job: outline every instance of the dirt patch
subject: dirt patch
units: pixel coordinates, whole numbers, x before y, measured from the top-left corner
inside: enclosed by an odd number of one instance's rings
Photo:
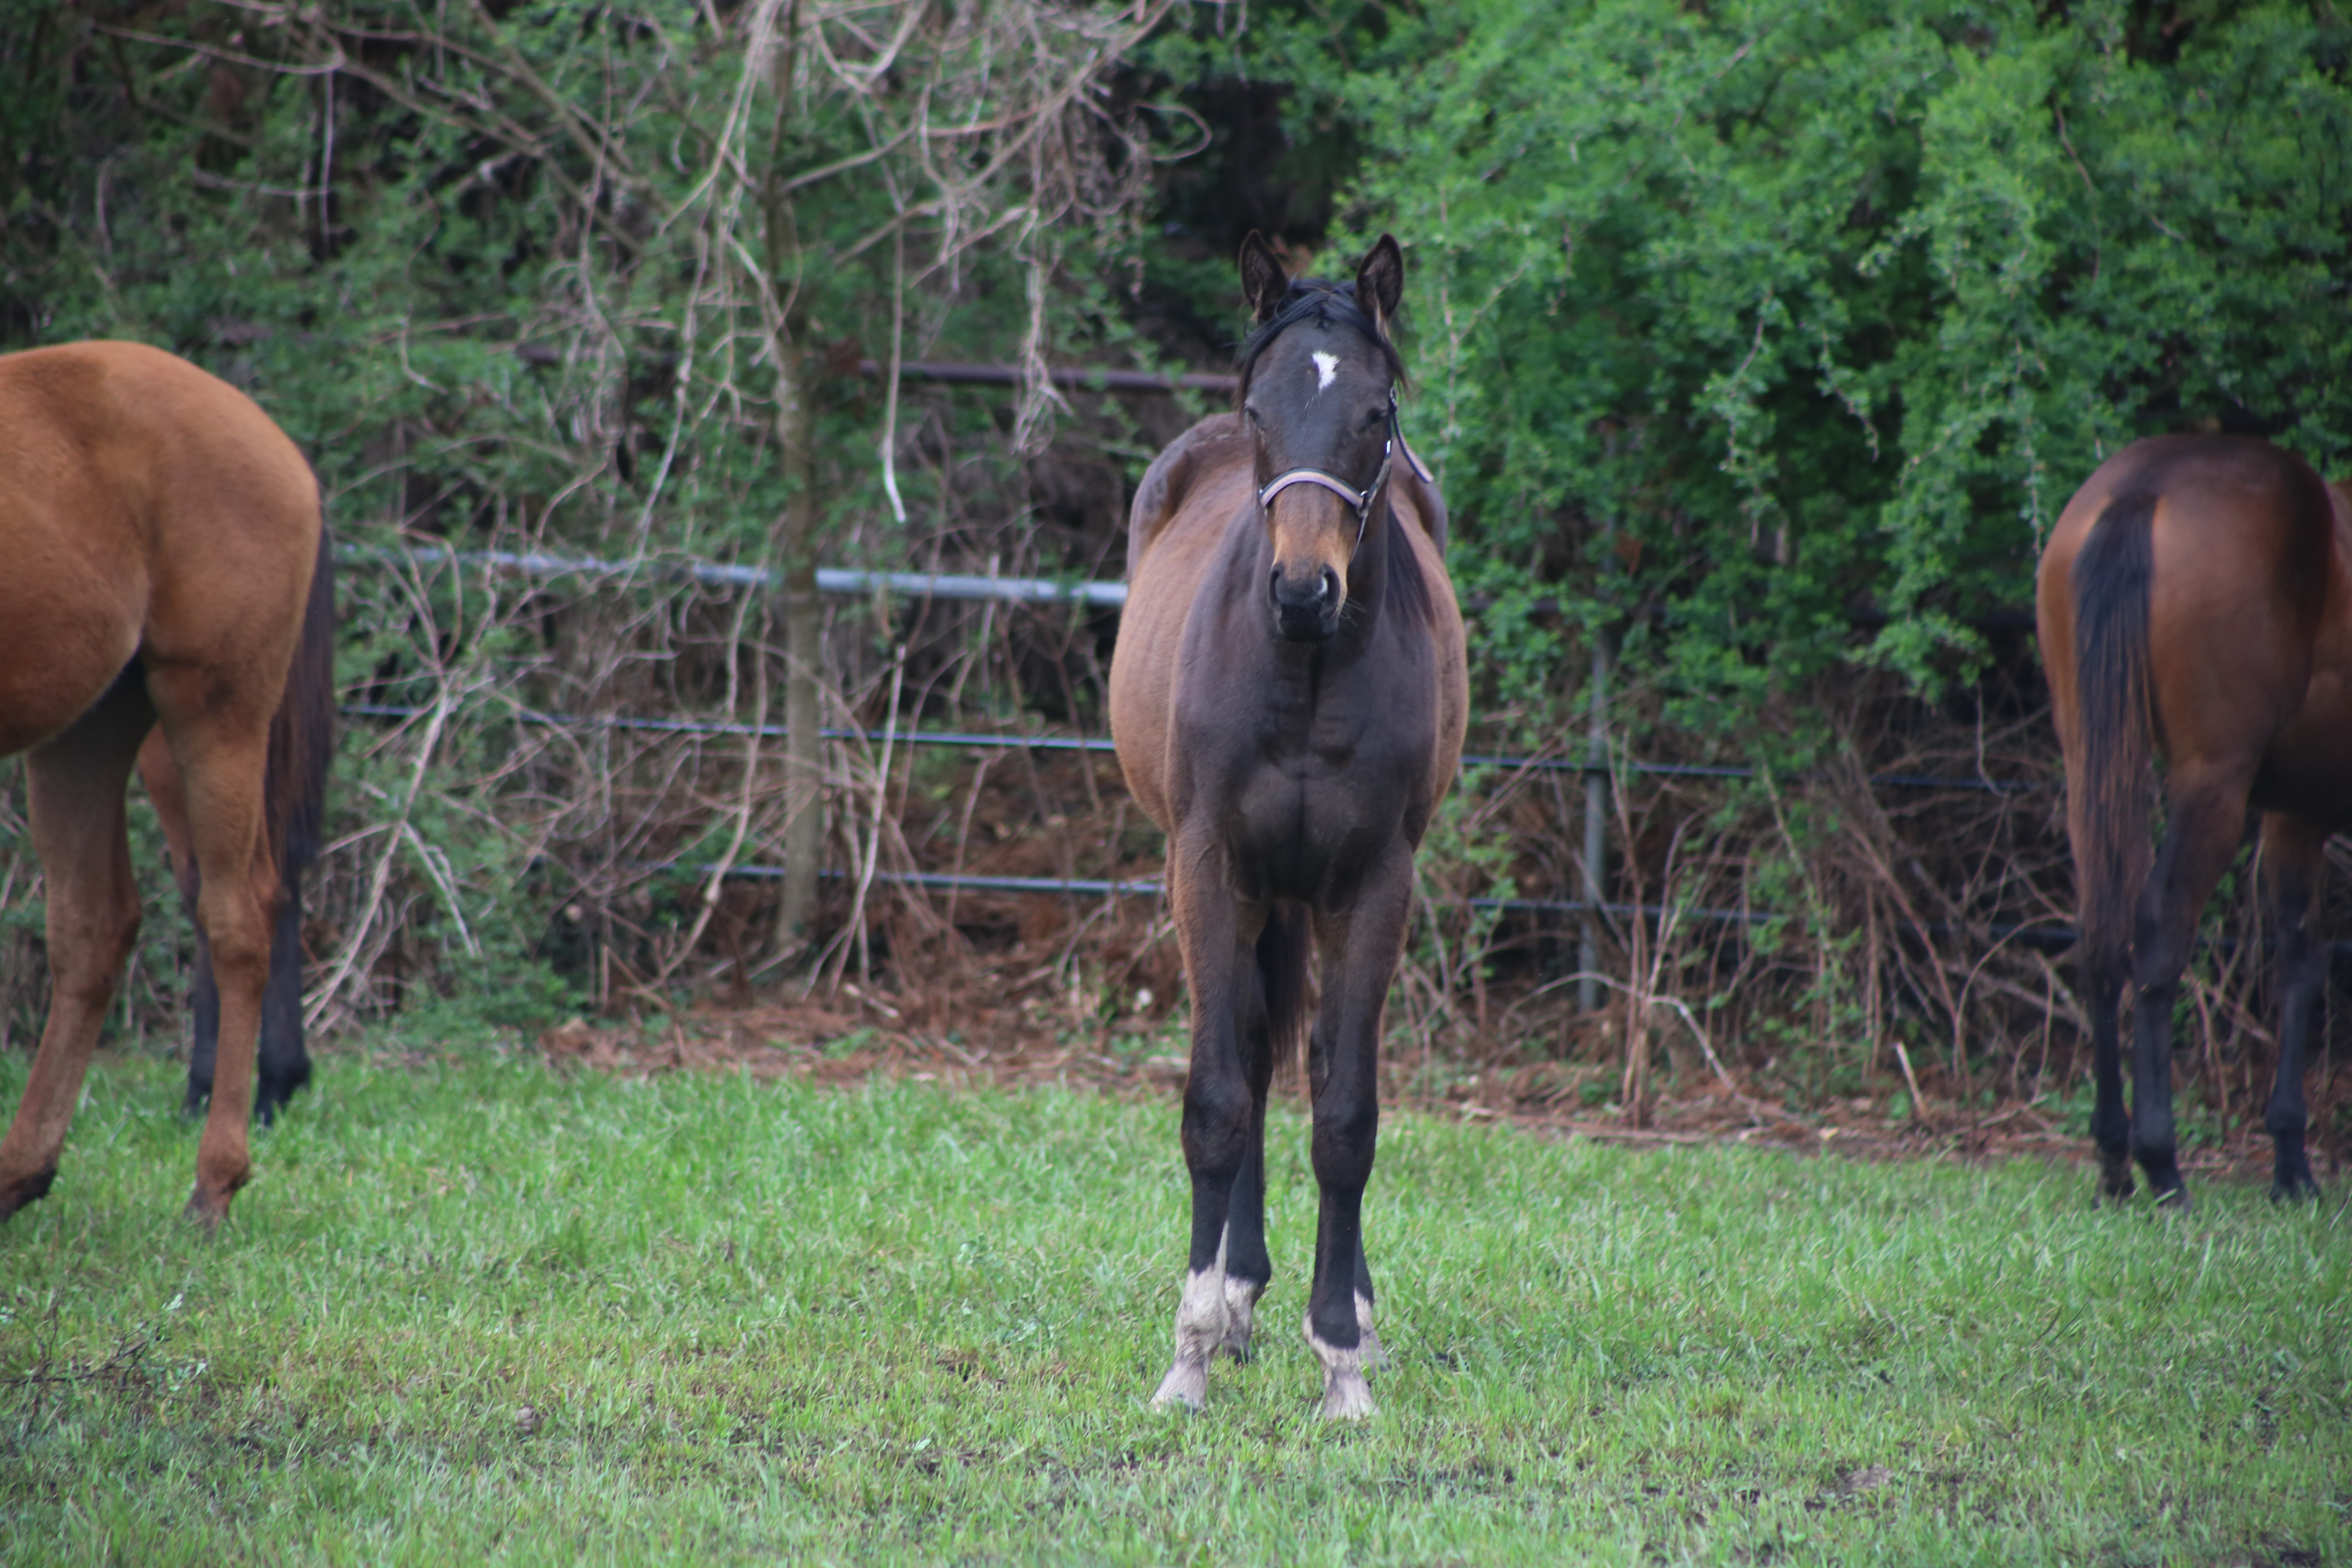
[[[1104,1017],[1097,997],[1056,994],[1047,968],[1008,984],[937,988],[918,997],[877,994],[846,982],[828,996],[703,1006],[650,1026],[576,1018],[539,1037],[539,1048],[551,1068],[648,1076],[680,1071],[748,1071],[764,1082],[792,1076],[824,1083],[853,1084],[877,1073],[917,1081],[1013,1089],[1049,1085],[1174,1101],[1189,1071],[1183,1034],[1164,1010]],[[2088,1164],[2088,1141],[2063,1127],[2063,1110],[2044,1101],[1965,1107],[1929,1101],[1891,1121],[1889,1100],[1864,1095],[1795,1109],[1733,1072],[1685,1075],[1679,1087],[1658,1089],[1636,1114],[1592,1100],[1618,1087],[1620,1068],[1579,1062],[1448,1064],[1406,1050],[1382,1061],[1384,1106],[1643,1146],[1733,1142],[1874,1159],[1945,1157],[1978,1163],[2032,1156]],[[2256,1175],[2268,1172],[2271,1141],[2255,1125],[2184,1151],[2180,1163],[2189,1170]],[[2313,1068],[2314,1112],[2349,1089],[2344,1067],[2324,1062]],[[1303,1102],[1303,1072],[1294,1061],[1277,1072],[1276,1096]],[[2323,1181],[2342,1175],[2342,1163],[2313,1148]]]

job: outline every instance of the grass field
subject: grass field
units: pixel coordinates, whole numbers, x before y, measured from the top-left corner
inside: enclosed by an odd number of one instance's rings
[[[411,1066],[390,1055],[332,1056],[285,1125],[258,1141],[259,1178],[211,1246],[178,1224],[194,1147],[167,1062],[119,1057],[94,1071],[56,1194],[0,1230],[0,1557],[11,1562],[887,1562],[2352,1563],[2352,1221],[2343,1194],[2283,1212],[2256,1186],[2204,1182],[2188,1220],[2092,1210],[2085,1168],[1865,1164],[1721,1147],[1640,1152],[1391,1116],[1367,1215],[1394,1369],[1375,1382],[1379,1417],[1345,1430],[1315,1420],[1316,1368],[1297,1331],[1314,1205],[1301,1121],[1280,1116],[1269,1162],[1277,1274],[1254,1366],[1217,1368],[1202,1416],[1152,1413],[1180,1274],[1183,1194],[1171,1103],[883,1081],[836,1090],[732,1076],[559,1077],[531,1058],[481,1051]],[[13,1107],[26,1064],[0,1062],[0,1095]]]

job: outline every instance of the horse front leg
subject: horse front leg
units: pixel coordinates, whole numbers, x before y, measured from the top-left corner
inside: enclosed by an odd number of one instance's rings
[[[1402,944],[1412,885],[1410,850],[1401,844],[1366,875],[1350,907],[1317,916],[1317,941],[1324,958],[1322,993],[1310,1041],[1309,1075],[1313,1115],[1312,1160],[1320,1196],[1313,1282],[1303,1331],[1324,1373],[1323,1417],[1357,1420],[1375,1413],[1365,1375],[1381,1351],[1370,1331],[1370,1301],[1361,1226],[1361,1201],[1374,1162],[1379,1122],[1378,1061],[1383,1005]]]
[[[2326,948],[2315,936],[2326,834],[2305,819],[2274,813],[2264,817],[2261,851],[2280,933],[2279,970],[2282,1001],[2279,1054],[2264,1125],[2274,1140],[2273,1200],[2294,1201],[2319,1194],[2305,1149],[2306,1116],[2303,1079],[2311,1042],[2319,1021],[2326,973]]]
[[[46,933],[51,977],[48,1016],[16,1115],[0,1146],[0,1220],[47,1194],[103,1020],[141,926],[141,910],[130,863],[124,792],[140,738],[152,722],[152,712],[135,680],[121,680],[71,729],[29,754],[26,764],[31,835],[47,882]]]
[[[1153,1396],[1155,1407],[1204,1405],[1207,1367],[1227,1339],[1232,1318],[1227,1298],[1228,1226],[1234,1188],[1252,1142],[1253,1098],[1236,1024],[1247,945],[1256,936],[1227,880],[1221,847],[1202,838],[1178,844],[1171,859],[1171,900],[1191,994],[1192,1053],[1181,1116],[1181,1144],[1193,1187],[1187,1273],[1176,1313],[1173,1363]]]
[[[1265,1117],[1274,1058],[1262,963],[1242,967],[1234,987],[1239,1003],[1234,1026],[1243,1076],[1252,1100],[1242,1163],[1232,1185],[1224,1233],[1223,1289],[1228,1319],[1219,1350],[1237,1363],[1247,1363],[1251,1353],[1255,1307],[1271,1279],[1271,1261],[1265,1233]],[[1279,937],[1280,915],[1271,916],[1260,936],[1260,946]]]

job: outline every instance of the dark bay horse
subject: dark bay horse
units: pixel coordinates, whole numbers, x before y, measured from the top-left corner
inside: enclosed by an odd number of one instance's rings
[[[2082,992],[2093,1029],[2095,1084],[2093,1134],[2103,1163],[2102,1196],[2128,1198],[2137,1158],[2161,1204],[2186,1208],[2189,1197],[2177,1165],[2170,1082],[2170,1039],[2175,1001],[2200,910],[2243,840],[2250,809],[2261,813],[2261,861],[2277,919],[2283,1007],[2276,1075],[2264,1122],[2274,1142],[2274,1196],[2294,1199],[2317,1192],[2306,1154],[2303,1074],[2325,988],[2326,946],[2315,930],[2326,837],[2352,823],[2352,489],[2330,489],[2301,458],[2254,438],[2183,436],[2137,441],[2102,465],[2066,506],[2038,568],[2038,623],[2067,771],[2069,830],[2079,884]],[[2136,985],[2133,1099],[2126,1120],[2118,1058],[2118,1000],[2127,974]],[[2166,830],[2151,862],[2149,838],[2152,755],[2165,758]]]
[[[137,343],[88,342],[0,355],[0,756],[26,752],[32,835],[46,874],[50,1011],[19,1110],[0,1148],[0,1219],[48,1191],[91,1052],[142,920],[129,863],[124,795],[133,763],[142,763],[195,913],[216,992],[216,1057],[188,1215],[209,1230],[248,1175],[257,1040],[269,1005],[278,1058],[265,1093],[282,1100],[308,1071],[299,1036],[299,965],[287,892],[319,834],[331,702],[331,584],[317,484],[300,451],[247,396],[185,362]]]
[[[1377,1059],[1384,1001],[1407,930],[1414,851],[1457,766],[1468,705],[1464,629],[1444,562],[1445,515],[1435,489],[1403,446],[1395,413],[1402,366],[1388,333],[1402,293],[1402,256],[1384,236],[1345,284],[1291,279],[1255,233],[1241,250],[1241,275],[1257,325],[1243,353],[1239,413],[1203,419],[1154,460],[1130,509],[1129,596],[1111,671],[1109,716],[1129,788],[1169,837],[1168,886],[1192,999],[1192,1052],[1181,1138],[1193,1188],[1188,1274],[1176,1316],[1174,1360],[1154,1403],[1202,1406],[1209,1362],[1220,1350],[1246,1358],[1256,1304],[1272,1274],[1264,1229],[1264,1117],[1276,1051],[1293,1047],[1307,1020],[1309,931],[1322,968],[1307,1055],[1320,1211],[1305,1333],[1323,1369],[1325,1416],[1359,1417],[1373,1410],[1364,1372],[1379,1355],[1360,1215],[1378,1131]]]

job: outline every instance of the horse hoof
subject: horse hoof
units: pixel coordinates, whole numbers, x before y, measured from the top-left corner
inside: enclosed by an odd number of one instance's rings
[[[2169,1184],[2155,1184],[2154,1202],[2158,1212],[2169,1215],[2184,1215],[2189,1213],[2193,1207],[2187,1187],[2176,1175]]]
[[[1167,1374],[1150,1402],[1155,1410],[1180,1409],[1197,1414],[1205,1407],[1206,1366],[1179,1362]]]
[[[2124,1205],[2134,1196],[2135,1184],[2128,1154],[2122,1152],[2112,1152],[2103,1150],[2100,1155],[2101,1175],[2095,1201],[2095,1205]]]
[[[24,1206],[43,1197],[50,1191],[56,1176],[56,1168],[52,1166],[13,1182],[0,1186],[0,1221],[5,1221]]]
[[[184,1218],[208,1239],[215,1235],[228,1213],[234,1189],[211,1194],[200,1183],[193,1193],[184,1211]]]
[[[1371,1417],[1378,1412],[1365,1380],[1360,1373],[1339,1373],[1328,1381],[1320,1406],[1320,1416],[1327,1421],[1358,1421]]]
[[[2317,1200],[2321,1194],[2321,1189],[2314,1179],[2305,1173],[2291,1178],[2282,1178],[2275,1182],[2271,1191],[2273,1203],[2291,1205]]]
[[[1320,1411],[1326,1420],[1357,1420],[1371,1415],[1375,1410],[1365,1375],[1368,1352],[1377,1353],[1377,1343],[1367,1345],[1360,1336],[1358,1345],[1343,1347],[1328,1344],[1316,1333],[1310,1310],[1303,1325],[1305,1335],[1324,1373],[1324,1394]]]

